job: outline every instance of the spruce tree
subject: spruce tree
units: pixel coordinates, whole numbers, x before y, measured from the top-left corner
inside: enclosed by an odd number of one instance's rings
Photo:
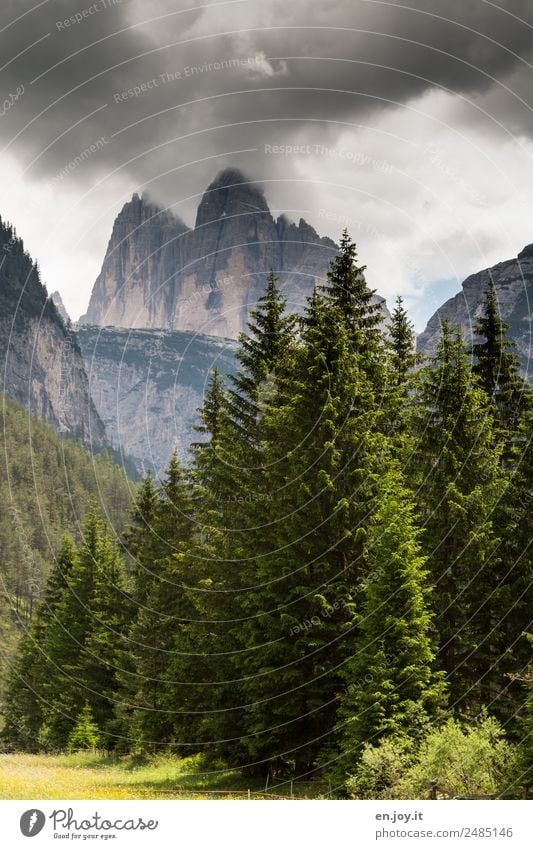
[[[250,761],[276,765],[289,762],[297,771],[311,768],[335,717],[335,693],[340,689],[339,668],[349,651],[346,636],[352,617],[357,585],[364,573],[363,543],[366,514],[377,475],[383,468],[384,439],[375,428],[377,412],[373,391],[353,347],[351,333],[331,298],[313,297],[302,331],[302,342],[291,370],[277,381],[277,391],[263,417],[265,439],[264,488],[273,498],[252,505],[256,531],[249,544],[250,579],[242,603],[247,618],[238,626],[242,649],[236,658],[246,701],[244,741]]]
[[[54,660],[48,654],[46,642],[51,624],[57,617],[62,593],[68,588],[68,582],[76,556],[76,549],[71,538],[65,535],[57,557],[53,562],[42,600],[27,631],[19,643],[18,651],[8,684],[6,696],[2,710],[4,718],[3,738],[10,744],[28,750],[35,750],[39,745],[39,732],[43,722],[46,704],[43,700],[43,686],[56,671],[53,664]]]
[[[166,673],[173,654],[175,633],[181,623],[195,618],[195,612],[188,593],[189,576],[182,568],[182,561],[189,550],[191,538],[195,525],[191,484],[188,474],[181,465],[174,451],[161,487],[152,527],[159,551],[157,561],[152,564],[150,586],[146,594],[146,604],[137,608],[137,615],[129,632],[130,660],[123,682],[123,702],[129,706],[121,710],[124,736],[131,738],[134,745],[153,750],[173,739],[174,713],[180,706],[168,709],[164,705],[167,700]]]
[[[237,615],[234,591],[238,581],[236,564],[235,537],[240,532],[227,530],[234,522],[233,508],[235,493],[241,492],[243,468],[235,470],[231,456],[243,436],[230,417],[227,392],[220,374],[215,369],[209,380],[203,406],[199,412],[200,422],[198,430],[204,439],[194,445],[191,473],[193,487],[195,526],[188,552],[175,556],[177,566],[188,578],[183,600],[189,604],[190,620],[176,624],[173,635],[173,648],[165,674],[164,708],[173,713],[172,728],[173,747],[182,754],[200,751],[207,755],[232,755],[234,746],[227,749],[221,741],[231,736],[231,704],[240,704],[238,685],[223,683],[232,679],[231,659],[232,641],[229,624]]]
[[[192,444],[193,452],[191,469],[196,522],[200,524],[224,527],[226,520],[225,507],[235,489],[234,472],[231,453],[229,449],[229,428],[233,429],[230,418],[227,391],[222,377],[218,369],[214,369],[209,378],[203,404],[198,411],[199,423],[196,428],[202,439]]]
[[[157,513],[158,495],[151,471],[148,471],[140,487],[131,515],[130,522],[124,535],[124,546],[133,563],[134,581],[134,594],[135,602],[141,606],[145,605],[150,586],[154,579],[153,568],[160,553],[161,543],[156,534],[155,523]]]
[[[259,396],[261,388],[285,357],[292,344],[296,320],[294,316],[286,314],[286,301],[279,289],[277,276],[271,271],[267,278],[265,294],[259,299],[256,309],[251,311],[246,333],[240,335],[236,357],[240,365],[240,369],[237,375],[232,377],[233,389],[229,394],[230,408],[233,420],[248,440],[255,436],[255,426],[257,421]]]
[[[524,408],[508,453],[508,487],[502,492],[495,516],[501,539],[501,574],[499,592],[500,617],[489,640],[498,659],[497,664],[502,683],[501,692],[496,706],[502,720],[512,722],[520,696],[519,676],[529,661],[531,648],[522,635],[532,629],[533,578],[531,566],[533,559],[533,409],[530,400],[524,396]]]
[[[474,333],[481,340],[473,345],[473,353],[476,360],[473,369],[483,388],[493,403],[500,426],[511,433],[515,428],[520,414],[525,384],[519,373],[518,361],[514,344],[506,335],[509,327],[501,317],[495,285],[491,277],[482,302],[482,311],[474,326]]]
[[[533,538],[533,511],[531,507],[533,500],[533,405],[529,397],[526,402],[515,433],[510,454],[509,469],[510,484],[504,499],[506,514],[502,516],[501,523],[506,526],[506,544],[510,549],[506,552],[511,562],[524,561],[524,569],[531,561],[531,546]]]
[[[284,367],[293,345],[294,318],[285,314],[286,303],[278,288],[276,275],[269,273],[265,294],[251,313],[247,333],[241,335],[236,357],[241,366],[228,391],[216,369],[212,374],[200,414],[199,431],[205,439],[195,444],[192,465],[196,529],[190,553],[180,558],[181,566],[189,575],[189,599],[196,613],[196,621],[176,626],[173,655],[167,671],[167,703],[175,706],[174,738],[176,747],[185,752],[199,748],[208,754],[235,753],[235,742],[226,747],[219,741],[235,737],[234,725],[241,713],[241,692],[231,660],[238,643],[234,624],[242,619],[242,589],[250,580],[248,559],[241,560],[242,551],[248,551],[254,532],[250,514],[250,506],[262,497],[262,465],[261,422],[265,387]]]
[[[133,610],[132,599],[126,591],[124,571],[119,547],[105,526],[102,533],[90,597],[90,622],[75,674],[84,684],[87,690],[86,699],[100,733],[100,741],[105,748],[114,748],[117,742],[118,729],[117,708],[119,701],[119,675],[126,643],[125,636]]]
[[[398,295],[388,328],[388,336],[386,342],[388,357],[388,377],[390,420],[389,426],[391,434],[396,434],[398,443],[397,450],[399,456],[406,456],[408,451],[406,444],[409,440],[409,436],[407,422],[412,401],[412,390],[415,377],[414,368],[422,362],[422,357],[416,353],[416,336],[412,323],[404,306],[402,297]]]
[[[395,387],[406,387],[408,376],[420,360],[416,353],[416,336],[413,325],[404,306],[402,297],[398,295],[388,328],[389,332],[388,348],[391,368]]]
[[[83,682],[78,676],[80,654],[90,626],[90,603],[94,574],[98,560],[101,535],[101,521],[94,503],[83,530],[83,542],[74,562],[69,578],[68,585],[61,594],[56,616],[47,629],[44,647],[53,663],[53,668],[43,688],[46,705],[42,733],[50,745],[61,749],[67,745],[69,735],[84,702]]]
[[[196,427],[197,432],[205,436],[205,440],[193,444],[193,448],[211,448],[218,443],[222,436],[224,424],[224,412],[227,405],[227,401],[223,378],[219,370],[215,367],[210,374],[202,407],[198,411],[200,422]]]
[[[116,677],[118,659],[128,611],[128,600],[123,587],[123,576],[118,547],[111,537],[94,504],[83,529],[83,542],[70,571],[67,586],[62,590],[54,618],[48,624],[43,642],[43,649],[51,663],[48,676],[42,687],[43,699],[45,706],[41,736],[51,747],[66,748],[69,737],[86,700],[94,712],[106,746],[113,747],[115,740],[115,704],[118,684]]]
[[[338,729],[340,756],[333,772],[350,773],[360,757],[363,745],[368,742],[374,745],[383,737],[395,736],[421,740],[429,725],[442,711],[444,695],[443,676],[436,671],[436,635],[433,623],[429,577],[426,567],[427,558],[422,552],[420,532],[415,523],[413,498],[404,485],[400,472],[395,467],[384,477],[368,531],[365,546],[368,574],[364,582],[361,610],[356,619],[357,630],[353,644],[354,653],[345,666],[342,675],[347,689],[341,697],[338,715]]]
[[[497,592],[501,566],[497,533],[493,523],[493,511],[506,484],[500,465],[502,447],[495,440],[493,419],[488,397],[473,378],[461,335],[444,322],[440,342],[432,365],[422,370],[414,422],[418,445],[411,462],[413,488],[417,491],[418,514],[425,530],[423,543],[436,593],[437,624],[441,639],[440,659],[449,677],[452,704],[461,700],[479,707],[485,691],[495,685],[492,673],[494,658],[489,636],[501,613]]]
[[[86,702],[78,717],[76,723],[69,736],[67,745],[68,751],[76,751],[84,749],[96,749],[100,741],[98,727],[95,722],[91,708],[88,702]]]
[[[364,274],[366,267],[357,265],[357,248],[345,228],[341,237],[339,253],[333,261],[327,274],[328,286],[322,287],[326,297],[337,309],[337,321],[344,323],[348,331],[351,346],[358,355],[360,367],[364,369],[372,383],[377,397],[385,390],[386,382],[384,340],[382,327],[383,315],[380,303],[375,297],[375,291],[368,287]],[[335,328],[331,327],[331,332],[335,332]]]
[[[240,335],[236,357],[240,367],[238,373],[230,378],[231,387],[227,393],[228,426],[224,434],[215,434],[218,449],[226,461],[225,477],[231,484],[230,502],[231,508],[225,517],[228,529],[242,529],[247,515],[239,510],[240,497],[257,497],[260,486],[262,459],[262,416],[277,376],[288,367],[293,349],[296,320],[294,316],[286,314],[286,302],[279,289],[277,276],[271,271],[268,276],[265,294],[260,298],[256,309],[251,312],[246,332]],[[238,545],[239,531],[233,537],[232,546]]]

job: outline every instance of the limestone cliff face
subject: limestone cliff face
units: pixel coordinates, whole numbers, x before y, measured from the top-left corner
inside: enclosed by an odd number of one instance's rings
[[[468,344],[472,340],[475,321],[480,311],[479,305],[491,277],[495,284],[502,318],[509,326],[509,336],[515,341],[523,370],[529,380],[533,383],[532,332],[531,304],[533,304],[533,245],[528,245],[520,252],[517,258],[508,260],[470,276],[462,283],[462,292],[446,302],[430,319],[425,330],[418,336],[417,349],[428,356],[434,352],[440,333],[440,324],[446,317],[452,325],[460,326]]]
[[[145,193],[141,198],[136,193],[130,202],[125,205],[115,222],[100,275],[96,280],[86,315],[80,319],[80,323],[137,327],[164,327],[168,325],[174,302],[177,276],[185,263],[185,247],[184,242],[188,229],[184,223],[170,212],[163,211],[151,202]]]
[[[203,334],[234,338],[245,329],[249,312],[263,292],[266,276],[272,268],[279,276],[280,285],[288,298],[290,311],[301,312],[315,282],[324,282],[327,270],[338,249],[332,240],[320,237],[302,218],[298,224],[291,223],[283,216],[273,219],[262,191],[236,170],[229,169],[220,173],[204,194],[198,209],[194,230],[188,230],[181,220],[153,205],[145,195],[126,204],[116,221],[102,269],[93,289],[87,313],[79,322],[106,326],[162,328],[199,331]]]
[[[0,390],[52,424],[59,432],[82,439],[97,449],[106,443],[104,428],[91,400],[83,361],[73,330],[64,323],[41,282],[38,270],[11,227],[0,221],[0,366],[2,378]]]
[[[77,331],[77,338],[84,358],[93,398],[113,447],[130,455],[140,469],[152,466],[159,472],[166,467],[172,450],[176,447],[185,460],[190,445],[198,436],[193,427],[198,421],[196,410],[202,404],[205,385],[209,374],[216,365],[224,375],[235,371],[234,341],[183,332],[132,330],[80,326]]]

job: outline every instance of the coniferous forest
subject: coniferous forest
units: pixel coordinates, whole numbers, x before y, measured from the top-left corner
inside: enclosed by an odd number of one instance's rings
[[[333,797],[426,798],[430,781],[438,776],[444,791],[464,793],[458,773],[470,770],[478,793],[517,795],[533,776],[533,693],[530,661],[533,467],[533,400],[499,314],[495,286],[489,285],[479,309],[473,347],[468,349],[458,329],[444,322],[434,358],[423,360],[416,354],[413,327],[400,297],[388,323],[367,283],[351,237],[345,231],[325,287],[315,289],[303,318],[288,315],[273,273],[239,343],[237,375],[228,378],[214,369],[207,386],[190,462],[173,454],[163,481],[148,474],[139,487],[134,510],[117,534],[94,506],[87,514],[82,537],[58,540],[45,591],[29,616],[5,687],[3,745],[22,751],[58,751],[95,747],[120,753],[198,755],[213,769],[239,768],[251,776],[322,781]]]

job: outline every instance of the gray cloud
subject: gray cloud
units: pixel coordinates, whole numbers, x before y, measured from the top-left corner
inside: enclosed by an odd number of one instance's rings
[[[523,179],[530,151],[512,138],[532,139],[530,99],[533,53],[533,0],[506,0],[504,8],[488,0],[329,0],[234,0],[198,3],[190,0],[5,0],[0,7],[0,147],[4,152],[2,214],[12,215],[42,265],[52,289],[60,288],[74,316],[84,311],[116,212],[132,192],[147,189],[192,223],[199,196],[220,168],[236,165],[264,184],[270,205],[310,220],[322,232],[337,238],[344,222],[353,229],[376,285],[386,294],[397,291],[422,293],[429,280],[459,276],[509,255],[528,241],[531,208]],[[312,155],[270,155],[264,145],[309,145]]]
[[[533,0],[506,2],[505,11],[481,0],[406,0],[405,4],[375,0],[342,0],[322,5],[294,0],[291,4],[274,0],[210,4],[195,11],[185,11],[191,3],[96,0],[52,0],[30,12],[31,4],[8,0],[0,14],[2,55],[9,64],[1,71],[4,96],[24,86],[24,94],[0,120],[0,141],[18,154],[36,178],[51,178],[91,143],[104,136],[108,141],[100,154],[88,157],[73,179],[89,181],[118,167],[139,183],[157,179],[157,175],[183,163],[258,145],[272,130],[288,139],[301,134],[303,126],[316,133],[316,122],[369,120],[369,116],[409,102],[437,85],[468,96],[491,95],[503,113],[513,113],[513,127],[531,133],[530,112],[505,84],[518,78],[523,93],[532,70],[525,64],[533,52],[533,29],[525,22],[533,19]],[[199,177],[216,171],[211,160],[176,173],[174,180],[159,180],[167,189],[175,182],[177,197],[203,187]],[[276,173],[276,162],[246,156],[247,167],[260,179]],[[25,12],[17,23],[7,24]]]

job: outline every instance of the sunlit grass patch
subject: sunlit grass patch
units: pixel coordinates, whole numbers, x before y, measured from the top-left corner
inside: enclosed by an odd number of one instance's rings
[[[184,758],[168,755],[151,756],[143,759],[127,756],[115,756],[97,752],[79,752],[68,754],[49,755],[9,754],[0,755],[0,799],[157,799],[246,798],[249,790],[254,799],[265,790],[264,782],[250,779],[237,770],[206,768],[200,755]],[[306,798],[319,796],[320,787],[296,782],[293,789],[295,797]],[[289,783],[268,788],[271,792],[282,797],[290,794]]]

